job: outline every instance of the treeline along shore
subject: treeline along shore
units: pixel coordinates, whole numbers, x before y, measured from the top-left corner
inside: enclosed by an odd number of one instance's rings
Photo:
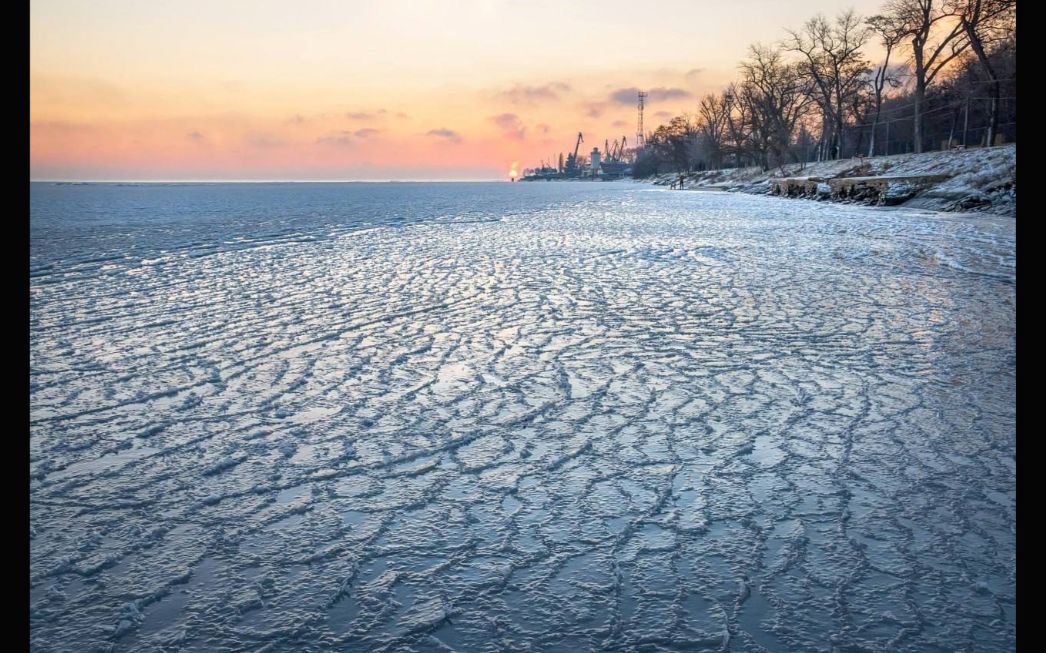
[[[871,170],[887,171],[893,156],[990,147],[1016,142],[1016,0],[889,0],[876,15],[864,17],[848,9],[832,17],[814,16],[796,29],[786,29],[780,42],[752,44],[739,67],[739,78],[718,92],[701,97],[695,112],[676,116],[647,135],[643,146],[634,152],[633,178],[651,178],[661,175],[691,175],[691,185],[709,177],[703,173],[716,170],[719,180],[779,176],[818,174],[806,169],[815,163],[829,172],[858,158],[889,157],[881,163],[861,162]],[[966,154],[939,159],[947,165],[981,166],[1000,158],[1012,161],[1011,149],[983,157]],[[973,190],[993,194],[998,188],[971,182]],[[976,174],[977,170],[956,169],[949,175]]]

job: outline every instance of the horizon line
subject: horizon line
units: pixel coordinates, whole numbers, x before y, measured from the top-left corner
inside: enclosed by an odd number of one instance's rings
[[[165,183],[449,183],[464,182],[468,183],[487,182],[503,182],[509,180],[500,178],[476,178],[474,179],[347,179],[339,180],[319,179],[315,180],[305,179],[159,179],[140,180],[134,179],[29,179],[30,183],[75,183],[79,184],[124,183],[146,184]]]

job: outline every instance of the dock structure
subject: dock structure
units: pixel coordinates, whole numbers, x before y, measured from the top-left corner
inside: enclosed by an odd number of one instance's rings
[[[786,177],[771,180],[771,194],[794,197],[829,197],[833,199],[849,199],[867,201],[888,205],[902,202],[931,185],[948,179],[950,175],[942,174],[892,175],[841,177]]]

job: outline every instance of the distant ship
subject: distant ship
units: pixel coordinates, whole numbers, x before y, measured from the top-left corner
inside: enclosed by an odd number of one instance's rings
[[[526,169],[522,178],[523,181],[530,181],[545,180],[560,179],[564,178],[564,174],[555,168],[548,166],[544,166],[536,169]]]
[[[601,179],[607,180],[621,179],[631,174],[632,169],[630,164],[624,161],[618,160],[606,160],[601,163]]]

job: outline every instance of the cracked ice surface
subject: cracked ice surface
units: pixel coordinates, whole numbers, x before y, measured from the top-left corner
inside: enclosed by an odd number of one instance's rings
[[[770,650],[1004,651],[1015,648],[1015,233],[1012,219],[877,209],[723,193],[675,193],[628,184],[293,185],[33,188],[30,287],[30,637],[39,651],[377,650],[382,651]]]

